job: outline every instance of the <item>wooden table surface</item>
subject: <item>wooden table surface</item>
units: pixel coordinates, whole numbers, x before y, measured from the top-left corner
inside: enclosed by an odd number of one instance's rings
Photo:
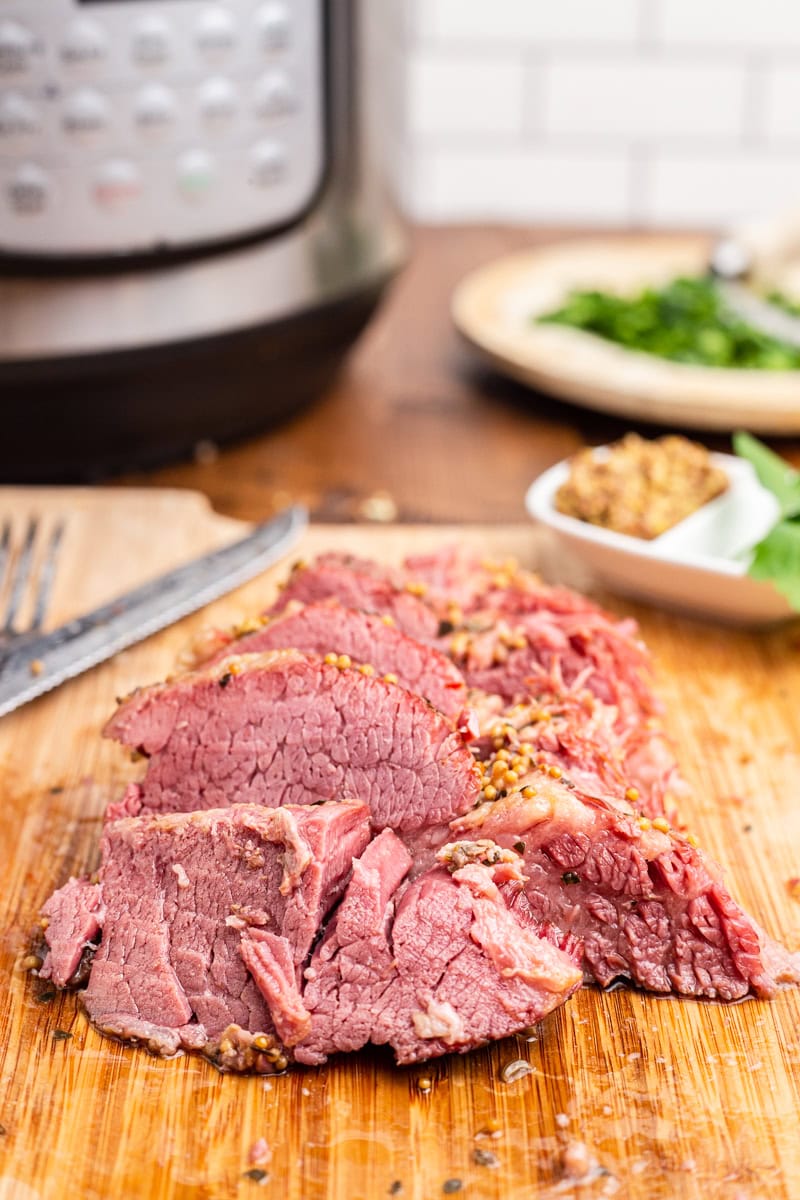
[[[512,521],[524,518],[523,495],[532,478],[585,442],[604,442],[620,435],[631,425],[532,393],[483,367],[453,329],[448,310],[454,284],[472,268],[520,248],[574,235],[575,231],[539,231],[494,227],[418,229],[412,234],[410,261],[348,359],[338,379],[317,404],[275,430],[216,454],[213,447],[201,448],[200,461],[127,477],[123,482],[188,487],[207,493],[217,511],[247,519],[263,519],[290,499],[304,499],[316,520],[349,521],[384,515],[403,521]],[[800,438],[780,443],[781,452],[800,465]],[[708,438],[715,449],[729,449],[726,438]],[[640,431],[653,434],[662,430],[642,425]]]

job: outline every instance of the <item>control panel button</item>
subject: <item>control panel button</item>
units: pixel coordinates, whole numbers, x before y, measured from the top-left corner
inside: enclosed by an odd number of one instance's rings
[[[23,216],[36,215],[46,210],[51,194],[51,188],[49,176],[42,168],[34,164],[27,163],[20,166],[9,182],[7,189],[8,200],[11,208],[17,214]]]
[[[201,113],[205,121],[213,127],[218,127],[229,122],[231,118],[235,115],[238,104],[237,90],[229,80],[221,77],[217,77],[207,80],[201,87],[199,93],[199,104]]]
[[[160,17],[153,15],[142,20],[134,31],[132,46],[133,59],[138,65],[147,67],[161,65],[169,60],[172,50],[172,35],[168,23]]]
[[[268,187],[280,181],[286,172],[287,158],[284,147],[278,141],[265,141],[258,142],[252,149],[250,155],[250,180],[258,186]]]
[[[136,165],[127,159],[113,158],[101,164],[95,175],[93,190],[94,201],[103,209],[112,210],[124,208],[141,194],[142,184],[140,173]]]
[[[290,17],[288,7],[282,0],[270,0],[261,5],[256,14],[256,23],[260,45],[265,50],[270,52],[284,49],[288,46],[290,38]]]
[[[172,125],[176,116],[176,103],[172,91],[164,85],[154,82],[144,86],[137,95],[134,107],[134,122],[140,131],[149,134],[159,133]]]
[[[103,131],[108,125],[110,114],[109,102],[102,94],[93,89],[86,88],[78,91],[69,96],[65,103],[62,116],[62,127],[68,134],[84,137],[95,135]]]
[[[186,151],[179,156],[176,165],[176,178],[179,189],[184,196],[193,200],[202,198],[209,190],[213,184],[216,176],[216,166],[213,157],[206,151],[202,149],[192,149]]]
[[[236,44],[236,25],[231,12],[221,8],[209,8],[200,15],[196,31],[196,43],[199,50],[204,56],[215,61],[231,52]]]
[[[40,127],[38,113],[34,104],[25,97],[17,93],[11,92],[0,97],[0,140],[5,143],[19,140],[37,133]]]
[[[285,115],[293,111],[296,106],[297,100],[295,90],[288,75],[284,71],[275,70],[262,75],[256,83],[254,90],[254,106],[257,116],[263,118],[271,118]]]
[[[104,60],[108,53],[109,45],[106,33],[95,21],[81,20],[73,23],[68,29],[61,46],[61,60],[69,66],[91,66]]]
[[[14,75],[21,74],[28,70],[31,65],[35,47],[35,39],[33,33],[24,26],[15,21],[6,20],[0,22],[0,75]]]

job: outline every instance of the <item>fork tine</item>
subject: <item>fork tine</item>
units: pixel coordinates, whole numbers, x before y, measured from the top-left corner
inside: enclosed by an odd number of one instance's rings
[[[29,521],[21,550],[15,564],[12,568],[10,596],[3,633],[7,635],[14,635],[14,622],[29,579],[33,547],[38,528],[38,518],[32,517]]]
[[[32,632],[40,632],[49,601],[54,578],[57,558],[64,529],[64,524],[62,520],[53,528],[41,566],[40,570],[32,620],[30,626]]]
[[[1,589],[4,581],[8,558],[11,533],[11,522],[7,519],[3,521],[2,532],[0,539],[0,587]]]

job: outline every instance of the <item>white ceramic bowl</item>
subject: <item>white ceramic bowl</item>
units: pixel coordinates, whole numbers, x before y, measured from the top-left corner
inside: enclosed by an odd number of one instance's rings
[[[728,490],[655,539],[646,540],[614,532],[560,513],[553,504],[557,490],[570,474],[567,459],[543,473],[531,486],[526,495],[526,507],[532,518],[548,528],[608,589],[662,606],[730,623],[750,625],[768,624],[795,615],[787,600],[770,584],[747,576],[748,552],[768,532],[778,516],[778,501],[759,482],[749,462],[730,455],[714,454],[712,458],[731,480]],[[606,447],[599,447],[596,454],[608,453]]]

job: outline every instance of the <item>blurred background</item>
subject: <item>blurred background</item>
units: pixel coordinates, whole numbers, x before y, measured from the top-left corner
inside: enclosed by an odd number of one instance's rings
[[[514,0],[494,0],[490,5],[461,0],[393,0],[393,103],[388,162],[398,197],[407,213],[422,221],[590,222],[617,225],[713,226],[781,205],[800,189],[800,10],[787,0],[702,0],[608,0],[566,0],[554,5]]]
[[[322,520],[517,520],[526,488],[544,469],[584,444],[611,440],[632,426],[644,432],[692,427],[713,448],[725,449],[741,411],[727,419],[703,408],[666,410],[628,387],[626,417],[577,388],[519,370],[451,317],[456,289],[470,273],[508,255],[599,237],[637,259],[636,231],[675,237],[676,267],[704,273],[715,233],[746,218],[764,219],[792,207],[800,187],[800,9],[786,0],[607,0],[563,0],[555,5],[518,0],[50,0],[0,0],[0,385],[6,418],[0,449],[3,482],[111,482],[192,487],[226,513],[254,519],[299,498]],[[786,371],[779,416],[760,431],[792,439],[800,427],[800,395]],[[516,312],[517,334],[530,333],[532,309]],[[613,264],[603,274],[606,286],[622,285]],[[709,238],[685,252],[688,233]],[[594,275],[570,269],[573,287]]]

